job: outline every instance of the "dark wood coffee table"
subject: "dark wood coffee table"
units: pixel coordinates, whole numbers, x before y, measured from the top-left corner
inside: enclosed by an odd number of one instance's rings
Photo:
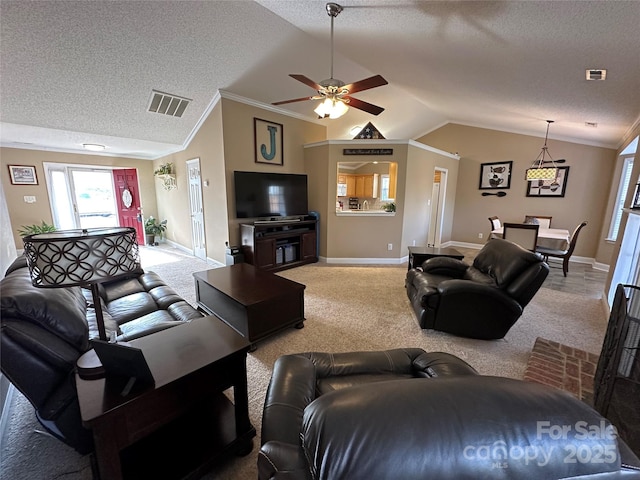
[[[155,478],[172,479],[199,478],[216,462],[234,454],[247,454],[252,450],[252,438],[257,434],[249,419],[246,368],[246,355],[251,345],[234,330],[214,317],[204,317],[128,342],[142,350],[154,378],[156,385],[135,387],[125,395],[126,379],[116,378],[85,380],[76,374],[78,398],[82,419],[85,426],[92,429],[99,478],[103,480],[116,480],[124,478]],[[233,386],[234,404],[222,392]],[[91,349],[85,356],[94,356]]]
[[[454,258],[461,260],[465,257],[463,254],[453,248],[447,247],[442,248],[419,246],[408,246],[409,253],[408,266],[408,270],[416,266],[420,266],[426,259],[442,256]]]
[[[304,293],[305,285],[292,281],[245,263],[194,273],[195,284],[198,307],[203,311],[217,316],[245,337],[255,350],[255,343],[266,337],[289,327],[302,328],[304,319]]]

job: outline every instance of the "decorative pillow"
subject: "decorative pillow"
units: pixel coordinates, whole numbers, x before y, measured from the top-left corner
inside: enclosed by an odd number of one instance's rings
[[[538,218],[531,216],[525,216],[524,224],[540,225]]]

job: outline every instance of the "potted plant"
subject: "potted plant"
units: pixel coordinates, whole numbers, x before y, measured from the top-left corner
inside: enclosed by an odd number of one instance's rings
[[[146,221],[144,225],[145,229],[145,233],[147,240],[147,245],[156,245],[159,243],[154,240],[157,235],[161,239],[166,229],[167,220],[159,222],[151,215]]]
[[[44,220],[40,223],[42,224],[22,225],[18,230],[19,235],[23,237],[29,235],[53,232],[57,230],[55,226],[47,224]]]
[[[167,163],[159,166],[159,168],[154,171],[154,175],[160,176],[161,175],[168,175],[173,173],[173,163]]]
[[[389,202],[391,203],[387,203],[382,206],[382,209],[387,212],[395,212],[396,210],[396,206],[395,202]]]

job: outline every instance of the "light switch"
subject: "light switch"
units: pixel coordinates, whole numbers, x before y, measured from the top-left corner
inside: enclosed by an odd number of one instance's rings
[[[34,196],[24,196],[24,202],[27,203],[35,203],[36,201],[36,197]]]

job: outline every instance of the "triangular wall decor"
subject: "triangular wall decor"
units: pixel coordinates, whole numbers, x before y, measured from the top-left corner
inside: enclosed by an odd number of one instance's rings
[[[370,121],[353,139],[386,139],[373,124]]]

